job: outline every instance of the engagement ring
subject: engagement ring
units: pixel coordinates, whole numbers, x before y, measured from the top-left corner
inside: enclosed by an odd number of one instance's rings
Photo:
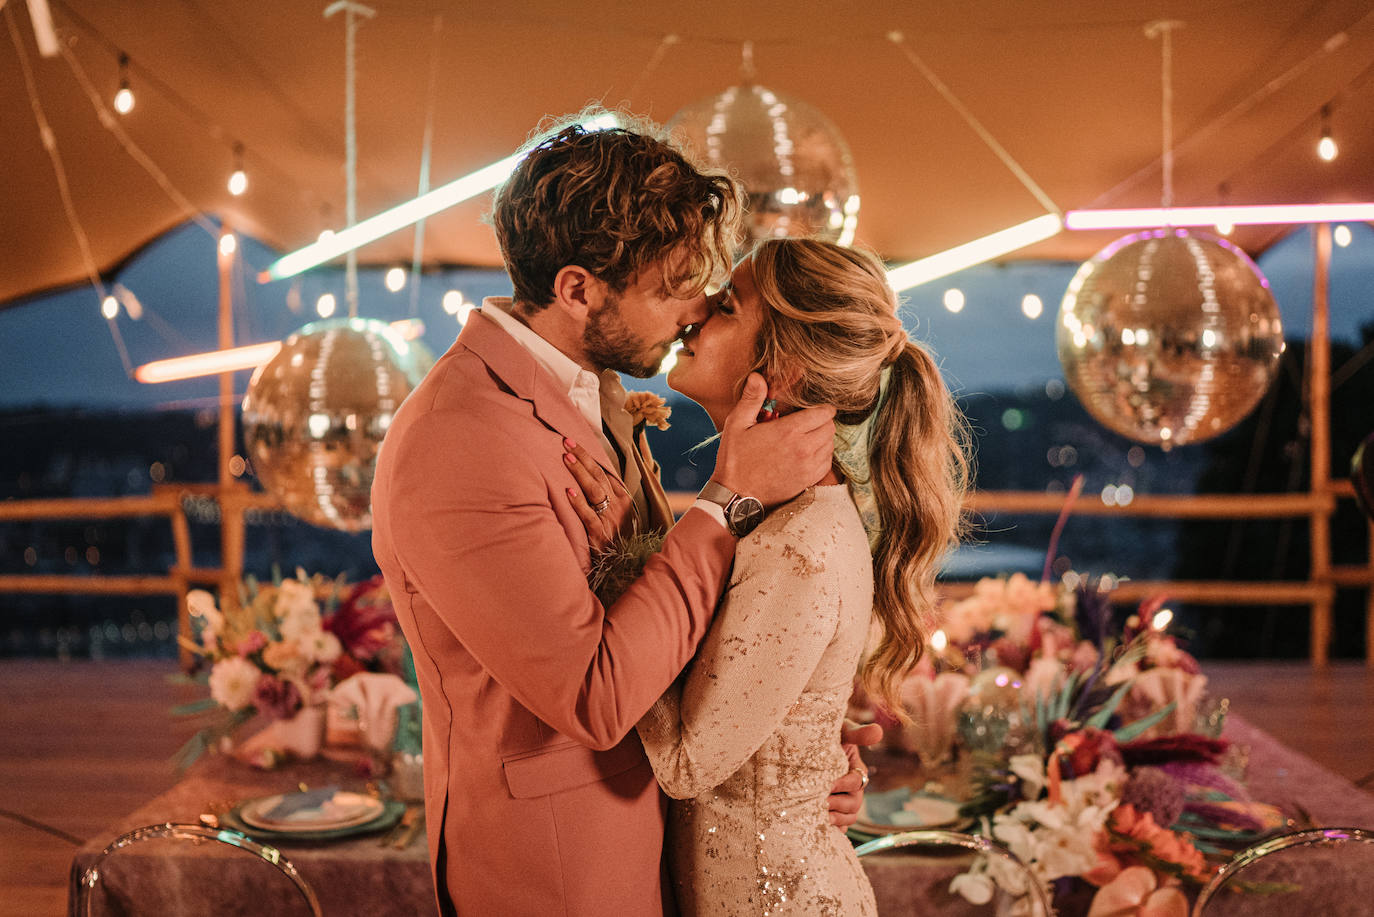
[[[600,501],[592,505],[592,509],[598,516],[605,512],[611,502],[608,494]]]

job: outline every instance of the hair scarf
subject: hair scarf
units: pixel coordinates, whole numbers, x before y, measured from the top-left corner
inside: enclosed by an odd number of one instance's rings
[[[870,462],[875,436],[876,424],[888,393],[891,370],[890,365],[882,369],[877,401],[872,411],[859,423],[852,425],[835,422],[834,460],[847,480],[850,492],[866,532],[871,553],[876,550],[882,531],[881,519],[874,490]]]

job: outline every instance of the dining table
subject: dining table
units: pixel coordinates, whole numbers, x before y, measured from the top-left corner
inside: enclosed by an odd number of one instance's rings
[[[381,917],[435,913],[434,893],[424,831],[389,831],[310,841],[270,840],[317,895],[323,914]],[[334,786],[362,793],[377,789],[353,762],[328,758],[286,764],[274,770],[258,770],[228,756],[218,755],[199,760],[174,787],[131,813],[77,850],[70,868],[69,914],[77,917],[77,892],[83,876],[113,839],[134,828],[163,823],[198,823],[242,801],[312,787]],[[1315,826],[1374,827],[1374,797],[1232,713],[1223,734],[1244,758],[1247,786],[1253,798],[1273,804]],[[134,893],[153,895],[161,913],[198,913],[196,897],[207,881],[231,888],[241,882],[247,891],[236,899],[242,909],[218,907],[216,913],[271,914],[251,888],[255,859],[222,844],[182,844],[137,860]],[[950,865],[940,860],[891,851],[864,856],[861,861],[874,888],[880,915],[967,913],[967,903],[949,891]],[[865,757],[874,768],[873,790],[925,780],[905,755],[866,751]],[[1061,915],[1086,912],[1086,901],[1057,902]]]

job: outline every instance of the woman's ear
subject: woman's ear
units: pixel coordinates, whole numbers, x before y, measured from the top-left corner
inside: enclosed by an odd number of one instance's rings
[[[775,374],[766,377],[769,387],[769,397],[776,399],[782,404],[793,405],[797,404],[796,391],[802,376],[801,368],[792,363],[781,367]]]

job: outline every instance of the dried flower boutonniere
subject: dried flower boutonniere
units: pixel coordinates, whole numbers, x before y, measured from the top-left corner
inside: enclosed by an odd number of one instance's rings
[[[634,426],[652,425],[661,430],[667,430],[671,426],[668,422],[672,409],[666,405],[665,399],[651,392],[629,392],[624,403],[625,411],[631,416]]]

